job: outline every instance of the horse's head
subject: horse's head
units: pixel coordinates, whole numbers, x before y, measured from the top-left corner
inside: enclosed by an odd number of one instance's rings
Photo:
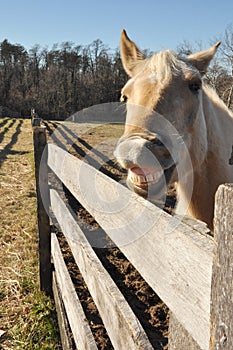
[[[220,43],[207,50],[183,58],[170,51],[161,51],[147,59],[129,38],[123,29],[120,45],[123,66],[130,78],[122,90],[122,101],[126,101],[127,111],[125,129],[124,133],[118,143],[115,154],[119,162],[128,172],[127,182],[129,187],[140,194],[147,196],[150,189],[150,194],[158,194],[165,183],[175,178],[174,168],[182,159],[182,144],[186,146],[189,152],[192,142],[192,134],[198,119],[201,119],[202,109],[201,99],[202,89],[202,76],[205,72]]]

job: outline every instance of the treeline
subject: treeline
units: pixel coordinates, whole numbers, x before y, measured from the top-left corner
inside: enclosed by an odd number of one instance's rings
[[[118,48],[114,52],[106,47],[100,39],[86,46],[76,45],[70,42],[66,42],[59,45],[54,45],[52,49],[42,48],[37,45],[27,51],[21,44],[12,44],[6,39],[0,44],[0,115],[19,116],[29,116],[31,108],[35,108],[38,114],[44,118],[64,119],[81,109],[100,103],[118,101],[121,88],[128,79],[122,67]],[[233,109],[233,27],[229,26],[222,37],[222,44],[217,55],[206,76],[206,81],[217,90],[217,92],[229,108]],[[178,53],[189,54],[202,48],[197,45],[193,48],[189,43],[183,42],[177,49]]]
[[[62,43],[60,46],[56,45],[50,50],[46,48],[42,49],[38,44],[28,51],[22,46],[18,44],[14,45],[5,40],[0,45],[0,114],[7,114],[24,116],[29,115],[32,107],[36,109],[37,113],[44,118],[50,118],[63,119],[68,117],[79,110],[95,104],[118,101],[120,95],[120,91],[127,78],[122,66],[120,58],[119,50],[111,51],[99,40],[94,41],[93,43],[87,46],[77,46],[70,42]]]

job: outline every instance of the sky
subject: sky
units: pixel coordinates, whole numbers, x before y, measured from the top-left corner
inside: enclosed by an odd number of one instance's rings
[[[38,44],[42,47],[52,48],[53,44],[70,41],[78,45],[87,45],[97,39],[102,40],[105,45],[112,49],[118,48],[121,30],[125,28],[129,36],[142,49],[148,49],[152,51],[157,51],[163,49],[170,49],[175,50],[184,40],[193,45],[198,42],[202,42],[203,48],[208,48],[214,40],[220,40],[228,25],[233,25],[233,0],[197,0],[193,1],[183,0],[178,1],[170,0],[96,0],[6,0],[0,0],[0,41],[6,39],[13,44],[19,43],[24,46],[27,50]]]

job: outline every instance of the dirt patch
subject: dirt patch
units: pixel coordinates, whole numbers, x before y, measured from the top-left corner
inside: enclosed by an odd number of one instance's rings
[[[159,298],[144,280],[130,262],[126,258],[118,248],[115,247],[111,248],[94,248],[96,254],[115,282],[136,315],[139,319],[151,343],[155,349],[167,349],[168,327],[168,310],[166,306]],[[65,148],[72,154],[82,159],[117,181],[124,182],[126,175],[124,170],[119,167],[115,160],[110,157],[105,157],[106,154],[112,154],[111,147],[115,147],[114,142],[108,143],[110,137],[114,134],[114,141],[122,134],[122,127],[107,126],[90,128],[77,138],[75,131],[72,127],[60,124],[53,136],[53,141]],[[61,233],[58,233],[59,238],[67,265],[74,283],[77,292],[82,304],[99,349],[113,349],[95,305],[90,295],[69,249],[67,242]],[[93,236],[96,231],[100,232],[100,227],[93,217],[88,213],[64,186],[63,191],[64,198],[72,208],[82,229],[88,238],[90,231]],[[175,196],[174,191],[171,189],[167,198],[166,206],[166,210],[170,212],[174,206]],[[54,130],[55,124],[46,123],[51,136]],[[106,246],[109,246],[109,239],[103,231],[103,239],[106,239]]]

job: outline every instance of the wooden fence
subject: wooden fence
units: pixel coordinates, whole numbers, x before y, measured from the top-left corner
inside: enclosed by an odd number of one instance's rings
[[[233,184],[221,185],[217,191],[215,209],[215,224],[214,239],[203,230],[204,225],[193,221],[191,225],[173,218],[173,231],[169,235],[167,230],[171,224],[171,216],[90,166],[54,144],[48,144],[47,151],[42,155],[46,142],[46,127],[36,126],[34,130],[34,139],[38,202],[38,217],[41,289],[54,296],[56,302],[63,346],[64,349],[70,349],[69,337],[65,332],[67,320],[62,316],[67,315],[69,325],[72,331],[76,346],[78,350],[98,349],[63,259],[60,247],[55,234],[51,233],[49,218],[41,196],[47,197],[51,210],[68,242],[76,262],[97,307],[114,348],[120,350],[131,349],[153,349],[140,323],[114,282],[97,257],[78,224],[56,190],[48,187],[48,166],[60,180],[96,220],[146,281],[166,304],[171,311],[169,330],[169,350],[223,349],[233,350],[233,301],[232,297],[233,289]],[[101,193],[102,203],[108,203],[108,211],[98,203],[91,202],[91,195],[94,189],[90,180],[87,187],[83,190],[79,175],[81,171],[89,179],[94,179]],[[114,194],[127,204],[123,210],[117,212],[111,205],[111,198]],[[142,235],[146,222],[148,227],[146,234]],[[143,216],[143,220],[139,222],[135,218]],[[65,311],[61,308],[64,303]]]

